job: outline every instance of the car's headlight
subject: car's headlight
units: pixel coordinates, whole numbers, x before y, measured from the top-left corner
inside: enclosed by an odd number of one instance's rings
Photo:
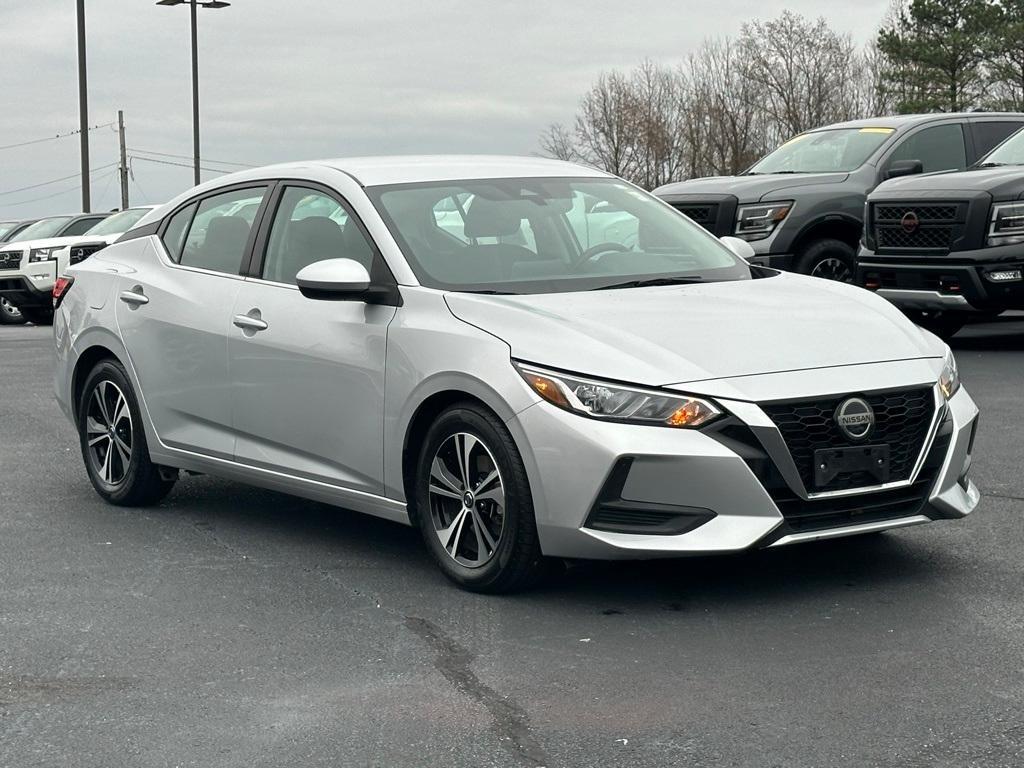
[[[672,394],[662,391],[631,387],[552,371],[516,362],[516,369],[533,390],[547,401],[559,407],[582,415],[605,420],[660,426],[690,428],[702,426],[721,416],[723,411],[710,401],[692,396]]]
[[[1024,203],[1002,203],[992,205],[991,218],[987,241],[987,246],[995,246],[1012,244],[1024,242]]]
[[[955,359],[951,350],[947,349],[943,368],[938,381],[939,387],[946,399],[950,399],[957,391],[960,387],[960,379]]]
[[[749,241],[767,238],[788,215],[793,207],[793,201],[785,201],[776,203],[741,206],[738,211],[735,232],[736,236]]]
[[[60,250],[60,246],[54,247],[36,248],[30,249],[29,262],[41,262],[45,261],[56,260],[56,253]]]

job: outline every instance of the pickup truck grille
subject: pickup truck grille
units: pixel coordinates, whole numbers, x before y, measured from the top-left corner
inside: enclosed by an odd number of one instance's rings
[[[98,251],[105,247],[106,243],[95,243],[79,246],[74,246],[70,248],[69,264],[76,264],[82,261]]]
[[[701,226],[709,231],[714,232],[714,228],[718,212],[718,204],[684,203],[671,203],[675,208]]]
[[[10,251],[6,252],[0,252],[0,270],[13,270],[19,268],[21,259],[23,254],[22,251]]]
[[[872,219],[877,250],[950,252],[956,234],[960,209],[958,204],[937,205],[925,203],[918,204],[912,203],[874,204]]]

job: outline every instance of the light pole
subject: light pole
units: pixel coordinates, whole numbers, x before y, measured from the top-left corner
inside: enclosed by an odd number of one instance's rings
[[[86,57],[85,14],[84,0],[77,0],[76,8],[77,26],[79,96],[80,118],[80,147],[82,180],[81,184],[82,212],[90,212],[89,140],[88,121]]]
[[[197,42],[197,21],[196,16],[197,6],[209,9],[217,9],[227,7],[231,4],[223,0],[157,0],[157,5],[171,6],[184,4],[190,6],[191,27],[192,82],[193,120],[194,182],[197,186],[200,182],[200,142],[199,119],[199,88]]]

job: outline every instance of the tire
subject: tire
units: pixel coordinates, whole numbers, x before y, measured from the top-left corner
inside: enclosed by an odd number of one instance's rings
[[[98,494],[110,504],[121,506],[147,506],[157,503],[169,493],[176,481],[176,473],[169,474],[151,462],[138,403],[130,382],[123,368],[117,361],[109,359],[98,363],[86,377],[78,407],[78,425],[82,455],[89,478]]]
[[[25,320],[35,325],[44,326],[52,325],[54,313],[52,309],[41,307],[21,308],[21,313]]]
[[[535,584],[545,575],[548,564],[542,556],[535,523],[531,492],[522,459],[506,427],[491,412],[471,402],[453,405],[440,414],[428,431],[419,454],[414,482],[415,516],[425,543],[436,563],[449,579],[467,590],[491,593],[519,591]],[[460,456],[468,454],[469,462],[461,462]]]
[[[856,271],[856,256],[854,248],[842,241],[834,239],[823,239],[811,243],[805,247],[795,263],[795,271],[812,276],[848,283],[854,283]]]
[[[968,313],[946,312],[938,311],[934,312],[912,311],[905,314],[916,324],[930,331],[943,340],[949,340],[966,325],[970,317]]]
[[[24,324],[26,321],[20,310],[5,298],[0,297],[0,325],[15,325]]]

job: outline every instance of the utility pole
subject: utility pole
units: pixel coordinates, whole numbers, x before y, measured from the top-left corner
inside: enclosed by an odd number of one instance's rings
[[[118,126],[120,161],[121,207],[123,211],[129,207],[128,176],[128,170],[126,160],[126,146],[124,122],[122,110],[118,110]]]
[[[77,0],[78,75],[79,79],[80,137],[81,171],[82,178],[81,185],[82,207],[83,212],[90,212],[89,143],[87,91],[86,56],[85,16],[84,0]]]
[[[201,182],[200,173],[199,92],[198,61],[197,30],[197,21],[196,17],[197,9],[196,1],[190,2],[191,21],[192,82],[193,108],[193,135],[194,157],[194,184],[198,186]]]

